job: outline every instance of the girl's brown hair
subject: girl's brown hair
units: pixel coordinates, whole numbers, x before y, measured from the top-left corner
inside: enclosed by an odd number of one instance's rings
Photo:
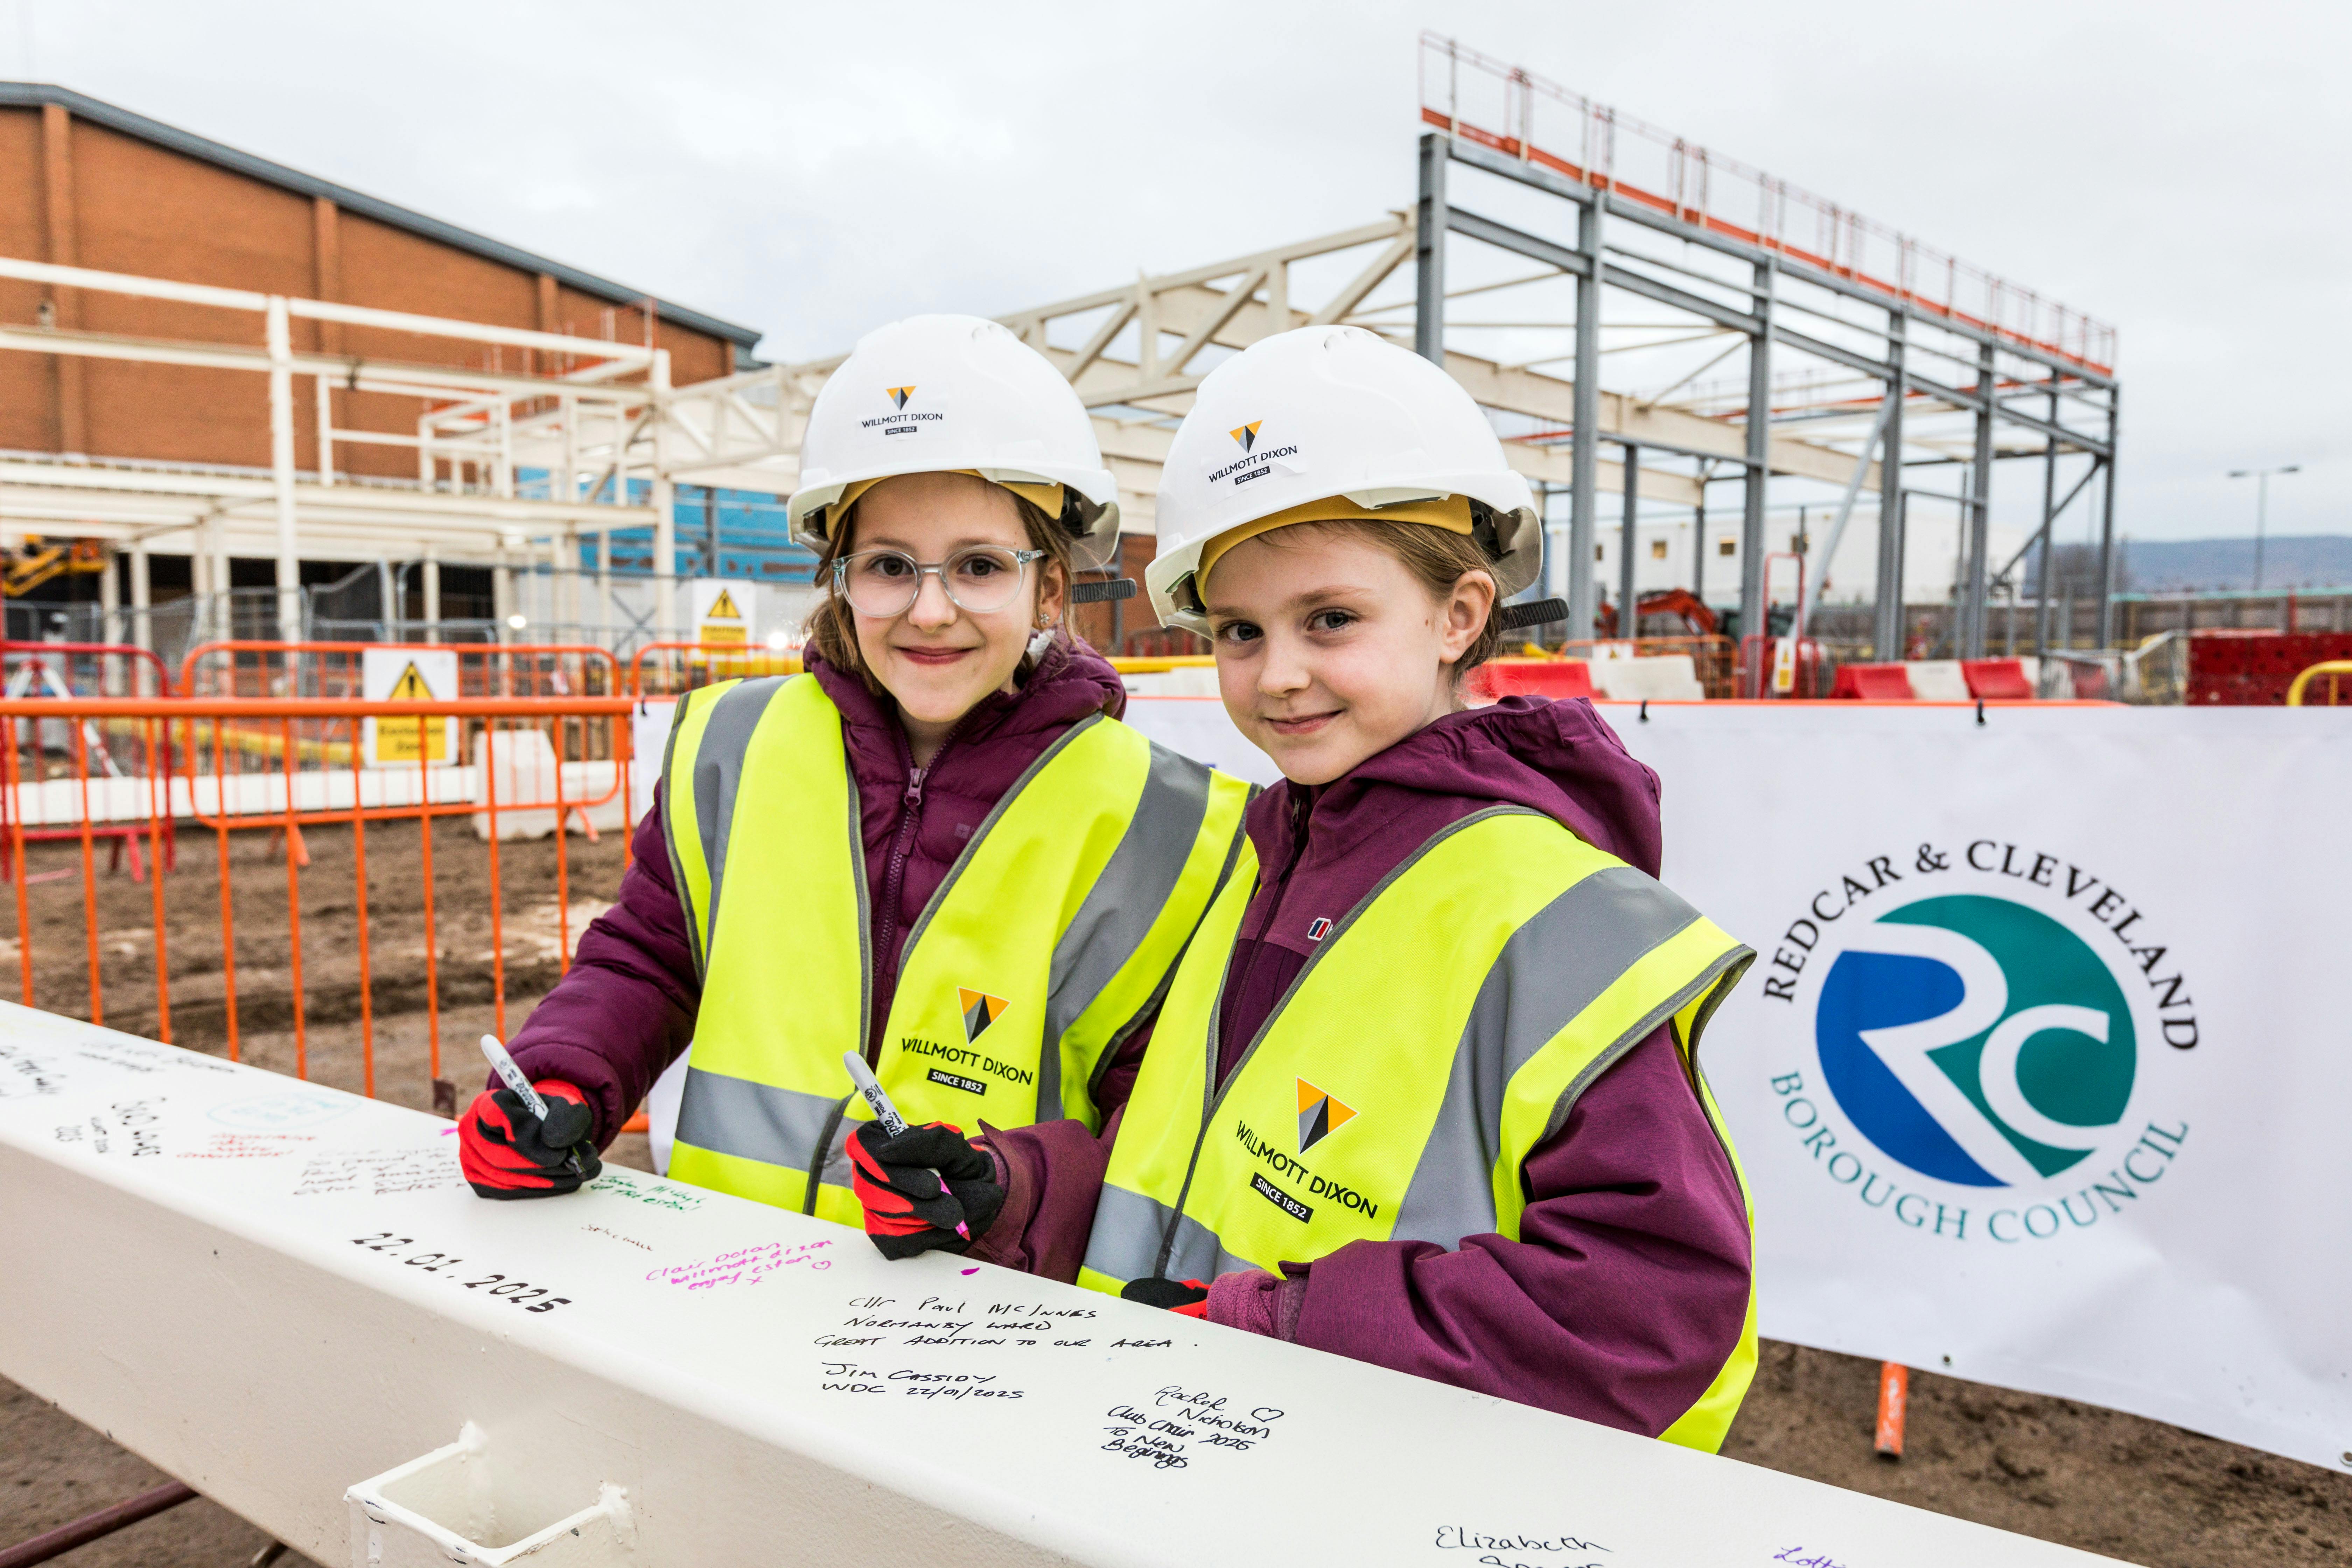
[[[1447,600],[1463,574],[1478,572],[1494,580],[1495,563],[1473,536],[1423,523],[1365,519],[1349,519],[1297,524],[1297,528],[1351,533],[1392,553],[1438,603]],[[1453,668],[1456,680],[1496,654],[1504,634],[1498,621],[1503,605],[1498,593],[1483,626]]]
[[[824,595],[806,621],[806,644],[834,668],[856,673],[875,694],[883,695],[883,689],[865,664],[859,652],[851,607],[838,596],[835,584],[835,562],[854,551],[857,505],[854,503],[846,512],[833,522],[826,547],[816,567],[815,579]],[[1071,536],[1060,524],[1034,504],[1011,491],[990,486],[1018,509],[1031,549],[1045,551],[1047,559],[1038,563],[1041,590],[1046,571],[1059,567],[1066,593],[1076,581],[1076,570]],[[1018,668],[1018,678],[1025,679],[1034,665],[1025,653]]]

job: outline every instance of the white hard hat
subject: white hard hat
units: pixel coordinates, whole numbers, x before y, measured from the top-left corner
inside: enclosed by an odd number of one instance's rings
[[[803,440],[799,485],[787,502],[789,522],[795,541],[821,552],[826,545],[833,505],[873,480],[917,472],[967,471],[1046,504],[1072,535],[1080,566],[1097,567],[1117,556],[1118,531],[1116,480],[1103,464],[1090,417],[1073,387],[1055,366],[999,323],[971,316],[940,314],[909,317],[869,331],[831,375],[815,399]]]
[[[1540,518],[1527,481],[1508,466],[1500,440],[1471,395],[1436,365],[1360,328],[1323,325],[1274,334],[1253,344],[1205,377],[1167,453],[1157,498],[1157,554],[1144,576],[1160,623],[1208,634],[1195,580],[1204,546],[1253,522],[1336,498],[1370,512],[1428,513],[1433,500],[1466,500],[1474,533],[1491,558],[1501,599],[1533,584],[1542,566]]]

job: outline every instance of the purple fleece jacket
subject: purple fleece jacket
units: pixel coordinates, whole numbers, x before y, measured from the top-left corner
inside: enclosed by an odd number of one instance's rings
[[[1727,1155],[1705,1116],[1670,1034],[1664,1028],[1632,1050],[1582,1094],[1561,1131],[1529,1155],[1520,1240],[1480,1235],[1452,1252],[1424,1242],[1355,1242],[1312,1264],[1284,1263],[1282,1278],[1254,1270],[1220,1277],[1208,1300],[1211,1320],[1654,1436],[1699,1397],[1738,1341],[1748,1295],[1750,1258],[1744,1205]],[[1656,776],[1631,757],[1588,702],[1517,698],[1443,719],[1319,789],[1278,784],[1253,803],[1246,820],[1260,861],[1259,881],[1230,960],[1219,1035],[1221,1082],[1307,960],[1311,922],[1341,918],[1409,854],[1444,826],[1493,804],[1520,805],[1552,816],[1586,840],[1654,876],[1660,851]],[[972,1254],[1063,1279],[1074,1278],[1117,1124],[1095,1140],[1075,1122],[1055,1122],[990,1136],[1008,1180],[1008,1205]]]
[[[1018,690],[984,699],[958,724],[927,768],[916,770],[893,701],[811,653],[807,666],[843,714],[847,757],[858,794],[875,967],[870,1061],[890,1007],[907,937],[972,833],[1032,763],[1070,726],[1097,712],[1123,713],[1125,689],[1117,672],[1089,647],[1059,636]],[[555,1079],[578,1086],[597,1115],[595,1142],[606,1145],[659,1075],[689,1044],[700,992],[689,932],[676,893],[658,792],[656,807],[638,824],[616,903],[583,932],[572,966],[509,1044],[516,1061],[532,1079]],[[1122,1098],[1140,1061],[1148,1028],[1128,1041],[1101,1086],[1107,1102]]]

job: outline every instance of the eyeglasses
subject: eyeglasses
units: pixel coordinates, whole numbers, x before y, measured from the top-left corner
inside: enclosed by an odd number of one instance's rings
[[[834,561],[834,586],[859,615],[877,619],[892,618],[908,612],[917,601],[924,574],[937,574],[949,599],[966,613],[986,614],[1005,608],[1019,595],[1028,563],[1045,558],[1047,552],[981,544],[960,550],[940,563],[922,563],[901,551],[885,549],[861,551]]]

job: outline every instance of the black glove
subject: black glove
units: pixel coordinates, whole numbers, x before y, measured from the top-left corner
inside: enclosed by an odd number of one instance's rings
[[[854,1190],[865,1212],[866,1231],[882,1256],[895,1260],[936,1248],[962,1252],[986,1230],[1004,1203],[1005,1190],[994,1181],[994,1163],[989,1155],[974,1148],[952,1124],[936,1122],[889,1137],[877,1121],[860,1124],[849,1142]]]
[[[590,1139],[595,1118],[576,1087],[551,1079],[533,1084],[549,1109],[544,1121],[530,1113],[517,1093],[504,1087],[478,1095],[459,1122],[460,1168],[478,1196],[494,1199],[532,1198],[569,1193],[601,1173],[601,1162]]]
[[[1120,1299],[1170,1310],[1179,1315],[1205,1320],[1209,1289],[1204,1282],[1197,1280],[1180,1281],[1160,1277],[1148,1277],[1130,1280],[1120,1291]]]

